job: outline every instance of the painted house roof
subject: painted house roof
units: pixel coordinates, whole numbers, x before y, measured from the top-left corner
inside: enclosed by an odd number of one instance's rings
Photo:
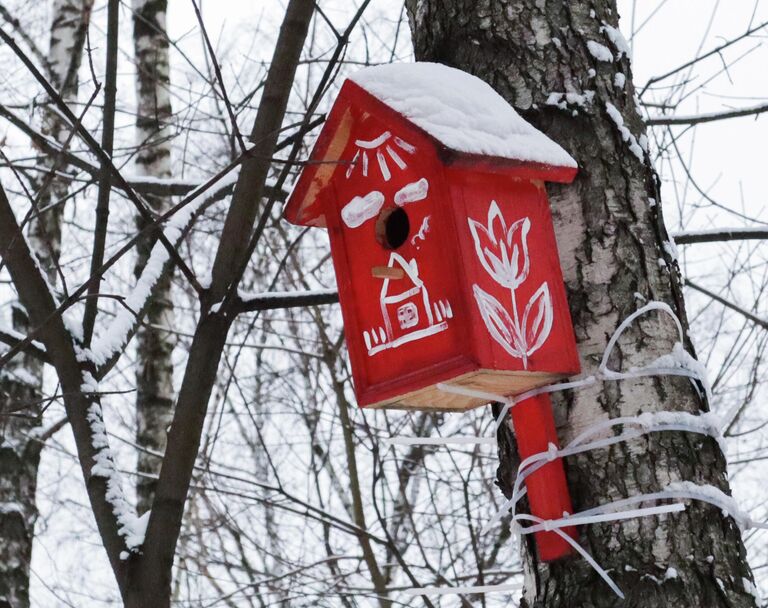
[[[570,183],[576,173],[576,162],[563,148],[522,119],[512,107],[484,81],[460,70],[439,64],[422,62],[380,65],[366,68],[356,73],[345,82],[312,151],[310,159],[297,180],[284,208],[284,216],[290,222],[301,225],[326,226],[321,195],[336,173],[343,153],[362,110],[387,113],[422,133],[446,154],[442,157],[444,162],[467,162],[477,167],[478,161],[485,162],[495,170],[514,171],[519,176],[522,169],[526,178]]]
[[[366,68],[352,75],[350,79],[372,95],[402,115],[448,148],[462,153],[498,157],[512,160],[534,162],[553,166],[576,167],[576,162],[563,148],[528,123],[489,85],[477,77],[457,69],[433,62],[387,64]]]

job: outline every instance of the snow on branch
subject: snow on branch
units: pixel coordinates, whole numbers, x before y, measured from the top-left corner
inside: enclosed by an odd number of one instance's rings
[[[11,328],[5,327],[0,327],[0,342],[12,347],[22,344],[26,339],[25,335]],[[46,363],[50,363],[50,358],[44,346],[38,340],[31,340],[23,348],[24,352],[31,355],[41,361]]]
[[[149,512],[145,513],[142,517],[138,517],[124,495],[121,476],[115,464],[115,460],[110,448],[101,406],[95,399],[88,407],[86,418],[91,432],[91,442],[95,452],[93,456],[94,463],[90,471],[91,477],[101,477],[106,479],[106,489],[105,498],[111,507],[118,524],[118,534],[122,536],[129,551],[137,551],[144,541]],[[86,395],[93,395],[98,392],[98,384],[89,372],[84,372],[81,390]],[[129,552],[121,552],[120,559],[127,559]]]
[[[130,291],[124,298],[124,306],[119,309],[107,327],[94,338],[91,348],[85,353],[88,358],[99,365],[105,364],[112,356],[123,348],[127,341],[154,287],[161,276],[170,257],[167,248],[158,240],[153,247],[146,265],[141,276]],[[239,171],[233,171],[217,182],[216,187],[198,195],[172,217],[163,231],[168,242],[177,247],[186,228],[196,212],[224,189],[230,188],[237,180]]]
[[[605,102],[606,110],[610,118],[614,122],[618,129],[622,139],[626,142],[631,152],[642,162],[644,161],[645,140],[643,135],[639,141],[625,125],[623,116],[619,110],[610,102]]]

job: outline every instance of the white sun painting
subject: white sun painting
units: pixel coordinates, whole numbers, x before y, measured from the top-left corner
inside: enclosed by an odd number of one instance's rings
[[[390,163],[401,170],[407,168],[406,155],[413,155],[416,151],[416,147],[396,136],[392,135],[390,131],[384,131],[381,135],[371,140],[356,140],[355,145],[357,149],[346,172],[346,178],[350,177],[355,168],[359,167],[363,176],[368,177],[372,165],[377,166],[384,180],[389,181],[392,176],[392,169]]]

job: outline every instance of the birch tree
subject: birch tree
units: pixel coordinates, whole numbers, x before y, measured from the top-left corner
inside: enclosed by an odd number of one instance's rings
[[[650,300],[669,305],[682,325],[682,336],[672,319],[651,312],[624,331],[607,364],[611,370],[626,370],[648,364],[678,349],[680,362],[696,355],[685,331],[687,326],[680,275],[661,213],[659,184],[648,155],[646,128],[639,115],[627,45],[619,31],[616,3],[609,1],[587,3],[516,1],[498,4],[466,1],[409,3],[416,59],[441,62],[477,75],[493,86],[528,120],[561,145],[578,161],[580,171],[573,185],[548,187],[565,280],[584,373],[601,376],[599,367],[609,339],[621,322]],[[580,542],[611,575],[633,606],[754,606],[752,579],[736,520],[711,505],[694,501],[683,514],[591,525],[581,533]],[[566,464],[576,512],[639,494],[648,494],[691,485],[726,498],[729,492],[724,459],[716,440],[685,432],[664,432],[569,457]],[[709,410],[704,387],[684,377],[660,376],[598,383],[556,397],[561,442],[566,443],[597,421],[657,412],[703,413]],[[611,606],[626,605],[607,590],[595,569],[582,559],[550,564],[539,562],[532,544],[525,551],[526,583],[523,605],[532,607]],[[512,430],[504,425],[499,435],[499,486],[511,496],[516,471]]]
[[[36,516],[36,490],[39,459],[46,433],[40,429],[45,402],[42,398],[43,364],[37,357],[22,354],[0,370],[0,514],[0,604],[22,607],[29,605],[29,587],[30,565]],[[63,154],[49,154],[41,153],[37,162],[34,199],[29,218],[29,242],[49,283],[55,285],[58,281],[57,267],[61,248],[62,219],[70,188],[69,170]],[[58,0],[53,3],[47,53],[38,48],[31,38],[27,39],[33,52],[45,58],[44,68],[53,87],[68,102],[78,101],[78,76],[93,0]],[[43,105],[38,115],[41,134],[65,148],[69,145],[71,130],[59,114],[49,105]],[[26,335],[30,321],[23,306],[17,304],[12,307],[12,327],[18,336]]]
[[[138,360],[136,373],[137,443],[140,448],[138,455],[138,511],[143,514],[151,505],[155,478],[159,473],[161,459],[157,456],[165,451],[167,430],[173,414],[173,365],[171,359],[174,344],[171,334],[161,329],[174,327],[171,293],[171,274],[167,273],[160,278],[146,306],[146,316],[137,331],[136,351]],[[171,178],[172,116],[170,85],[169,45],[166,27],[167,2],[135,0],[133,4],[133,42],[136,65],[137,112],[136,122],[138,150],[135,161],[139,174],[162,180]],[[140,278],[151,253],[152,239],[145,237],[137,243],[136,277]],[[168,210],[169,199],[161,195],[147,194],[146,199],[153,212],[160,214]],[[147,225],[147,221],[139,214],[135,220],[140,233]]]

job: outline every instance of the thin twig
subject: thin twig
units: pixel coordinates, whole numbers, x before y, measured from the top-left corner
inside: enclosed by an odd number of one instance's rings
[[[692,125],[716,121],[745,116],[758,115],[768,111],[768,104],[762,104],[752,107],[735,110],[690,116],[658,116],[650,118],[645,122],[650,126],[666,125]]]
[[[768,329],[768,319],[760,317],[738,305],[707,289],[702,287],[688,279],[684,280],[685,285],[711,298],[727,308],[740,314],[764,329]]]
[[[106,155],[111,159],[113,150],[116,97],[117,58],[119,30],[119,0],[109,0],[107,12],[107,35],[105,91],[103,115],[102,140],[101,145]],[[95,275],[99,267],[103,264],[109,215],[109,204],[112,182],[112,176],[107,163],[102,161],[99,181],[93,247],[90,269],[90,274]],[[92,297],[86,300],[83,318],[83,344],[89,346],[92,338],[98,306],[98,298]],[[93,296],[99,293],[101,278],[100,274],[89,286],[88,295]]]

